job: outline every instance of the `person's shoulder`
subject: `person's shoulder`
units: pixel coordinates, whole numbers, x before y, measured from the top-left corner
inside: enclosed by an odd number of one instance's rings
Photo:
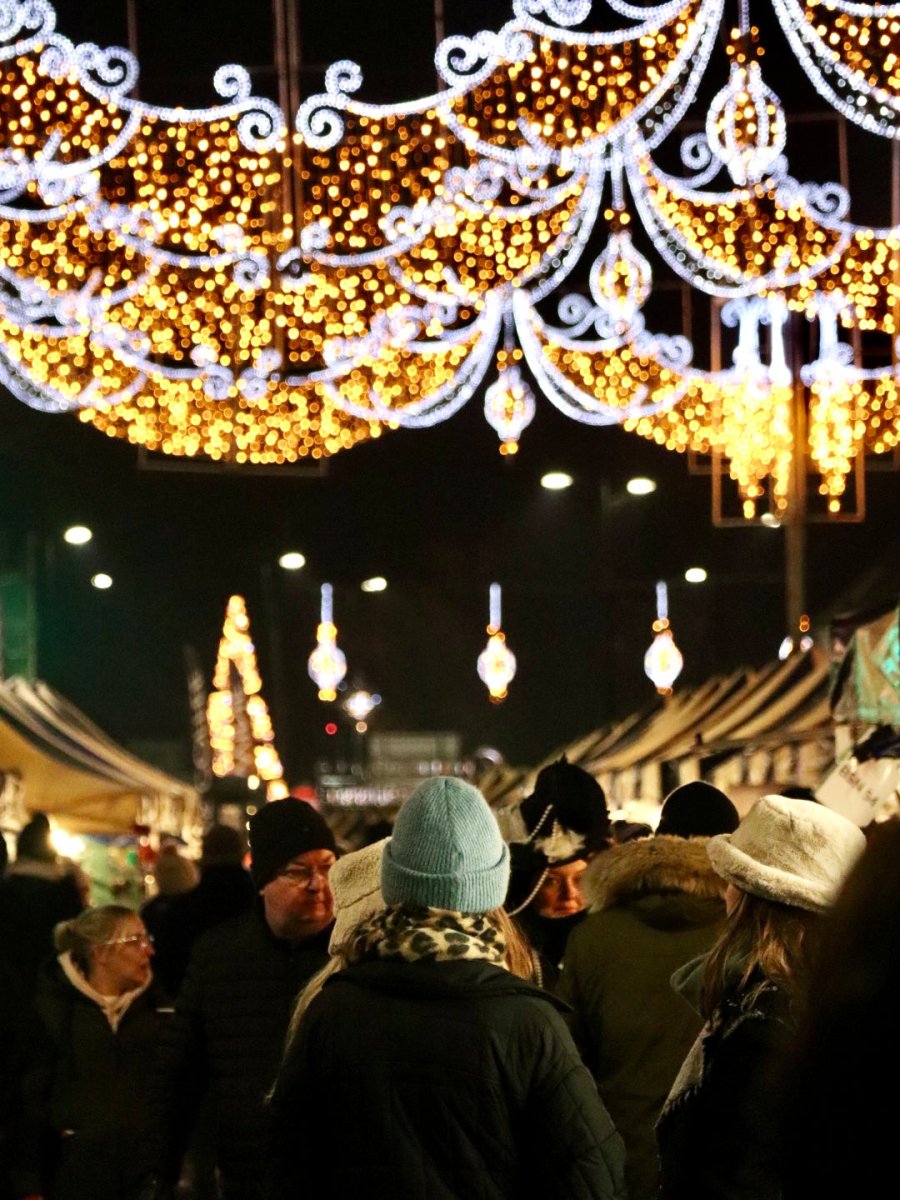
[[[229,955],[235,951],[258,941],[261,936],[261,921],[254,909],[216,924],[199,935],[194,945],[193,958],[197,961],[213,961],[224,955]]]

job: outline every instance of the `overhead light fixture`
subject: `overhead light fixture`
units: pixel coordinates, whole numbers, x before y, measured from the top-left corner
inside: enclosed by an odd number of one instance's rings
[[[366,579],[360,585],[362,592],[371,593],[381,592],[387,589],[387,580],[383,577],[377,576]]]
[[[765,512],[760,518],[760,522],[764,527],[775,529],[780,527],[781,523],[777,516],[770,512]]]
[[[684,574],[685,580],[690,583],[702,583],[706,581],[708,577],[707,571],[701,567],[691,567],[686,570]]]
[[[92,576],[91,581],[92,586],[100,590],[106,590],[112,587],[113,583],[113,579],[109,574],[103,573],[99,573]]]
[[[626,489],[629,494],[637,496],[647,495],[653,493],[656,489],[656,482],[650,478],[644,477],[634,477],[627,482]]]
[[[571,486],[573,482],[572,476],[566,472],[558,471],[553,471],[544,474],[541,478],[541,486],[548,490],[564,490]]]
[[[91,541],[93,536],[92,530],[88,527],[83,525],[75,525],[66,529],[63,535],[65,541],[71,545],[83,545]]]
[[[279,558],[279,566],[286,570],[293,571],[301,569],[306,565],[306,557],[301,553],[297,551],[289,551],[282,554]]]

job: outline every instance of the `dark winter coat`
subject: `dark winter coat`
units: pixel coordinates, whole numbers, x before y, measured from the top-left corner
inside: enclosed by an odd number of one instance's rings
[[[155,1130],[144,1157],[144,1174],[171,1185],[177,1178],[181,1157],[203,1095],[209,1086],[215,1115],[217,1158],[227,1200],[268,1200],[274,1194],[270,1150],[270,1117],[264,1101],[278,1071],[293,1001],[308,979],[328,961],[327,947],[331,926],[312,938],[293,945],[272,936],[259,904],[249,913],[212,929],[197,941],[183,988],[177,998],[175,1015],[160,1048],[149,1090]]]
[[[393,1200],[521,1200],[528,1197],[614,1200],[624,1196],[624,1148],[565,1027],[560,1002],[491,963],[469,960],[448,962],[367,961],[350,966],[331,978],[306,1012],[282,1072],[275,1097],[285,1164],[285,1200],[308,1196],[342,1198],[389,1197]]]
[[[582,878],[582,888],[591,912],[569,940],[557,992],[573,1007],[572,1032],[626,1147],[629,1200],[654,1200],[658,1190],[658,1166],[654,1126],[680,1066],[702,1026],[700,1016],[673,991],[669,981],[676,968],[711,948],[725,914],[722,882],[714,873],[706,853],[706,840],[663,836],[624,843],[596,857]]]
[[[78,916],[84,906],[74,875],[66,867],[29,861],[15,863],[0,884],[0,954],[19,976],[28,994],[33,994],[39,971],[45,961],[54,957],[53,932],[56,923]]]
[[[171,898],[153,933],[156,939],[155,971],[172,995],[176,995],[184,980],[194,945],[204,933],[225,921],[241,915],[254,907],[256,893],[249,874],[240,864],[219,864],[201,868],[201,876],[197,886],[185,893]]]
[[[725,1003],[708,1022],[685,1063],[656,1126],[661,1168],[660,1200],[781,1200],[779,1128],[779,1067],[789,1044],[792,1026],[787,995],[760,976],[738,996]],[[682,995],[696,997],[705,959],[701,959],[677,972],[673,980]]]
[[[15,1195],[42,1194],[50,1200],[130,1200],[137,1196],[140,1180],[134,1151],[147,1137],[148,1125],[144,1101],[144,1085],[158,1039],[173,1011],[166,998],[154,984],[131,1002],[114,1032],[100,1006],[73,986],[54,959],[41,973],[35,994],[35,1017],[24,1085],[25,1119],[21,1139],[13,1149]]]

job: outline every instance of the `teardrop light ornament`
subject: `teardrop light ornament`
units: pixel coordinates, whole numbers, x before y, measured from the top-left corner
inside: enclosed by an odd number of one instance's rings
[[[503,367],[495,381],[486,389],[484,410],[486,419],[506,446],[517,443],[522,432],[531,422],[535,414],[536,406],[534,393],[522,377],[521,372],[517,366]]]
[[[732,63],[728,83],[713,99],[706,120],[706,135],[710,148],[726,167],[735,183],[740,186],[758,182],[770,172],[783,152],[786,142],[786,122],[781,102],[775,93],[764,83],[758,62],[752,61],[747,64]]]
[[[641,308],[649,296],[652,285],[652,270],[648,261],[633,245],[630,232],[625,228],[611,231],[607,245],[592,265],[589,280],[590,292],[596,304],[609,315],[611,321],[621,332],[633,325]]]
[[[668,618],[668,601],[666,584],[660,581],[657,585],[657,618],[653,623],[654,639],[644,657],[644,669],[647,676],[654,684],[661,695],[671,694],[673,684],[683,668],[683,657],[675,642]]]
[[[337,630],[332,619],[332,586],[325,582],[321,588],[321,603],[320,622],[317,627],[317,645],[310,655],[308,662],[308,671],[310,676],[317,685],[319,699],[323,701],[333,701],[336,697],[337,688],[346,675],[347,665],[345,656],[336,644]]]
[[[505,636],[501,627],[501,586],[495,583],[490,586],[490,620],[487,629],[489,636],[488,643],[477,659],[477,673],[488,689],[491,702],[499,703],[506,699],[508,686],[516,672],[516,659],[506,644]]]

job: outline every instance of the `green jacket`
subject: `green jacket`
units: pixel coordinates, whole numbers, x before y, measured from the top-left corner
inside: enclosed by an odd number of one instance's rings
[[[680,1066],[700,1030],[702,1020],[671,988],[670,977],[677,967],[711,947],[726,911],[721,896],[724,885],[713,871],[706,854],[706,840],[662,836],[623,843],[598,856],[586,871],[582,886],[592,912],[569,939],[557,992],[575,1011],[570,1023],[576,1041],[626,1147],[626,1176],[630,1200],[652,1200],[657,1194],[659,1178],[654,1126]]]

